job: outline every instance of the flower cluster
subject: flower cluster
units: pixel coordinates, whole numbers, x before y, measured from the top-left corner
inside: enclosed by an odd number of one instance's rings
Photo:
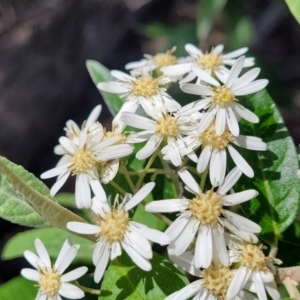
[[[146,271],[151,271],[152,250],[150,241],[167,246],[169,257],[179,267],[200,278],[181,290],[169,295],[166,299],[170,300],[191,298],[196,299],[255,299],[254,292],[260,300],[267,299],[267,293],[275,300],[280,299],[274,280],[272,263],[280,261],[265,256],[256,236],[261,230],[259,225],[232,211],[231,207],[255,198],[259,192],[253,189],[233,192],[234,186],[243,173],[251,179],[255,174],[251,166],[238,151],[236,147],[257,151],[265,151],[267,146],[259,137],[240,135],[240,118],[252,123],[259,123],[259,118],[252,111],[242,105],[240,97],[260,91],[269,83],[266,79],[256,79],[261,69],[255,68],[243,72],[243,68],[254,66],[254,59],[243,56],[249,49],[243,48],[223,55],[223,45],[218,45],[209,52],[204,53],[194,45],[186,44],[188,56],[184,58],[175,58],[175,47],[165,53],[159,53],[155,56],[147,55],[140,61],[128,63],[126,68],[130,73],[113,70],[111,74],[115,81],[97,83],[99,90],[120,95],[124,103],[112,121],[112,131],[107,131],[97,120],[101,111],[101,106],[97,106],[80,128],[74,121],[68,121],[65,128],[66,136],[60,138],[54,152],[62,157],[56,167],[42,174],[42,178],[58,177],[51,190],[51,195],[55,195],[70,175],[76,175],[75,200],[78,208],[91,208],[94,216],[93,224],[77,222],[67,222],[66,227],[75,233],[94,235],[96,243],[92,259],[95,266],[94,281],[100,282],[110,261],[121,255],[123,249],[138,267]],[[165,168],[161,172],[172,179],[176,178],[177,194],[173,199],[155,200],[145,205],[146,211],[157,214],[177,213],[177,217],[164,233],[132,220],[130,211],[139,204],[151,193],[155,186],[154,181],[143,184],[145,176],[157,156]],[[50,299],[59,294],[71,298],[64,293],[65,277],[58,261],[52,269],[47,258],[44,268],[34,262],[37,271],[21,271],[24,276],[39,282],[41,299]],[[135,184],[125,166],[136,143],[145,143],[134,153],[137,160],[149,159],[145,169],[134,173],[138,178]],[[182,106],[166,92],[174,82],[178,82],[183,93],[198,95],[198,100]],[[127,193],[113,181],[119,169],[122,158],[123,173],[133,194]],[[102,184],[112,183],[119,193],[111,206]],[[56,288],[49,291],[42,282],[50,271],[58,278]],[[46,258],[44,248],[37,241],[37,250],[41,258]],[[228,170],[228,153],[235,165],[232,170]],[[202,181],[200,186],[189,170],[189,166]],[[181,181],[191,196],[183,197]],[[135,128],[135,132],[125,132],[126,125]],[[187,166],[189,160],[196,165]]]

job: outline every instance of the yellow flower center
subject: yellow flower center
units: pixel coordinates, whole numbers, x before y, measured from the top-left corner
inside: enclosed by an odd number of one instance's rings
[[[55,269],[51,269],[46,271],[39,270],[41,277],[38,282],[38,286],[42,292],[48,296],[48,297],[53,298],[56,294],[57,296],[61,283],[61,276]]]
[[[129,216],[127,212],[123,210],[118,210],[115,208],[113,208],[112,212],[106,214],[104,218],[101,218],[99,225],[101,229],[101,232],[97,235],[95,235],[99,238],[100,237],[104,237],[105,240],[110,243],[122,241],[125,233],[128,228],[129,222],[130,221]]]
[[[236,139],[235,138],[228,129],[224,130],[223,134],[219,135],[218,136],[216,132],[214,123],[212,123],[208,128],[199,135],[199,139],[202,143],[204,146],[209,145],[213,147],[214,149],[223,150],[226,148],[229,143],[234,141]]]
[[[156,54],[153,58],[156,64],[160,67],[171,65],[173,65],[177,63],[177,58],[171,54],[176,51],[176,47],[174,47],[170,50],[169,50],[165,53],[160,53]]]
[[[202,274],[203,280],[203,286],[207,289],[209,293],[213,295],[218,299],[225,299],[225,296],[227,292],[228,287],[233,277],[233,275],[229,268],[229,267],[220,266],[216,266],[213,264],[207,269],[203,270]]]
[[[222,211],[222,205],[221,198],[223,197],[210,190],[204,194],[200,195],[196,195],[196,198],[194,198],[190,201],[189,205],[189,209],[190,209],[193,217],[197,219],[202,223],[200,224],[212,226],[218,221],[218,217],[221,215]]]
[[[132,86],[131,93],[136,96],[149,97],[157,95],[157,94],[159,91],[159,84],[158,79],[151,76],[143,76],[133,81],[132,82]]]
[[[71,169],[73,174],[78,174],[85,173],[90,170],[93,169],[94,166],[96,161],[94,156],[91,151],[90,151],[84,147],[85,148],[80,149],[75,153],[73,154],[72,158],[72,162]]]
[[[266,260],[268,259],[264,254],[262,250],[262,245],[258,246],[251,244],[246,244],[248,245],[243,245],[238,259],[241,264],[242,265],[250,269],[257,271],[267,271],[269,270],[266,265]]]
[[[224,107],[236,100],[236,99],[233,93],[230,89],[223,85],[215,88],[212,97],[212,103],[219,105],[222,107]]]
[[[156,133],[164,137],[176,137],[179,135],[178,128],[178,119],[175,117],[170,116],[168,115],[164,115],[162,119],[157,120],[156,125]]]
[[[122,133],[118,133],[113,131],[108,131],[104,130],[104,133],[103,140],[113,137],[117,136],[121,138],[116,142],[115,141],[114,145],[124,144],[126,141],[126,135]]]
[[[203,69],[210,69],[212,70],[218,67],[222,64],[222,60],[220,55],[218,54],[210,53],[206,53],[198,57],[197,62],[199,66]]]

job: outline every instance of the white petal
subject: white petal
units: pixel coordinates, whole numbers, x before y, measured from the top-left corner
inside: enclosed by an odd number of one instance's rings
[[[34,267],[35,267],[37,270],[39,266],[43,266],[46,267],[45,263],[34,253],[28,250],[27,249],[24,253],[24,256],[27,261]]]
[[[189,116],[190,114],[198,111],[202,109],[206,108],[206,106],[212,101],[209,99],[201,99],[197,101],[195,101],[184,106],[177,111],[178,114],[182,116],[185,115]]]
[[[217,46],[213,48],[211,52],[218,55],[219,54],[221,54],[224,48],[224,45],[222,44],[221,44],[217,45]]]
[[[249,136],[245,136],[241,135],[236,138],[236,139],[233,143],[241,147],[251,150],[261,151],[265,151],[267,148],[267,144],[265,143],[260,139],[259,138],[255,139],[256,138]]]
[[[256,79],[260,72],[260,68],[254,68],[245,73],[245,74],[235,81],[235,82],[232,86],[232,90],[234,90],[236,88],[240,88],[244,86],[245,86],[251,82]]]
[[[69,299],[80,299],[84,297],[84,293],[81,289],[76,286],[72,284],[63,282],[60,287],[59,292],[60,295]]]
[[[146,271],[150,271],[152,268],[152,267],[149,261],[136,252],[133,248],[125,243],[122,243],[122,245],[124,249],[136,265],[142,269],[142,270]]]
[[[74,245],[68,249],[68,250],[65,254],[63,258],[59,263],[55,263],[55,267],[60,273],[61,274],[67,269],[74,259],[77,254],[78,251],[80,247],[80,245],[76,244],[78,245]]]
[[[234,103],[233,106],[233,108],[237,113],[239,115],[246,120],[253,123],[258,123],[259,121],[259,119],[254,113],[247,109],[243,106],[237,103]]]
[[[47,294],[42,293],[41,290],[39,290],[37,295],[35,299],[36,300],[47,300],[48,297]]]
[[[95,234],[99,233],[101,229],[100,228],[99,226],[91,224],[81,222],[77,222],[71,221],[73,222],[68,222],[66,226],[71,231],[82,234]]]
[[[235,184],[239,179],[242,174],[241,170],[237,167],[236,167],[230,171],[225,178],[225,179],[221,185],[219,187],[217,191],[218,194],[223,195],[227,193]]]
[[[192,72],[198,77],[202,80],[214,86],[220,86],[220,83],[206,72],[198,67],[199,66],[192,66]]]
[[[197,165],[197,172],[201,174],[202,173],[205,171],[211,158],[212,150],[212,146],[208,145],[206,146],[205,146],[200,155],[199,158]]]
[[[97,154],[97,160],[100,161],[106,161],[124,157],[130,155],[133,151],[133,147],[127,144],[123,144],[119,145],[115,145],[108,147]]]
[[[78,149],[72,141],[66,137],[60,137],[59,140],[59,142],[63,147],[66,151],[67,152],[72,154],[78,150]]]
[[[237,96],[247,95],[250,94],[255,93],[261,90],[266,87],[269,81],[265,79],[260,79],[248,84],[245,86],[238,89],[236,89],[233,91],[236,97]]]
[[[169,157],[173,165],[176,167],[180,166],[182,163],[182,161],[178,145],[177,144],[173,138],[168,137],[169,153]]]
[[[146,130],[155,130],[156,126],[154,121],[150,120],[150,119],[133,113],[127,112],[123,112],[120,119],[121,119],[121,121],[130,126],[141,129]]]
[[[55,196],[56,194],[64,184],[68,178],[70,174],[70,172],[69,171],[65,171],[67,172],[61,176],[51,188],[50,193],[51,196]]]
[[[148,141],[144,147],[142,149],[137,152],[136,157],[137,158],[140,160],[145,159],[152,155],[156,150],[159,146],[163,138],[155,134],[148,140]]]
[[[110,253],[108,247],[104,249],[106,250],[102,252],[102,254],[99,259],[97,263],[94,275],[94,281],[97,283],[99,283],[104,273],[108,263],[109,259],[109,255]]]
[[[91,192],[90,189],[88,177],[86,174],[79,174],[76,176],[75,193],[75,201],[78,208],[82,209],[83,208],[87,208],[85,209],[91,208],[92,204]]]
[[[211,96],[213,93],[212,89],[206,86],[202,85],[198,85],[189,83],[184,83],[186,84],[183,84],[179,87],[181,88],[183,92],[190,94],[198,95]]]
[[[194,264],[196,268],[207,268],[211,265],[213,251],[212,246],[212,235],[210,226],[203,226],[203,225],[199,227],[196,243],[194,259]]]
[[[187,272],[195,276],[200,277],[201,273],[202,272],[198,269],[200,268],[196,268],[193,262],[194,256],[189,252],[184,252],[183,254],[179,256],[171,255],[169,256],[172,261],[178,266],[183,269]]]
[[[190,63],[179,64],[177,65],[162,67],[160,70],[165,74],[163,75],[172,76],[180,76],[191,71],[191,67],[192,63],[188,62]]]
[[[84,266],[75,269],[61,276],[61,281],[64,282],[69,282],[75,280],[76,280],[84,275],[88,270],[88,268]]]
[[[103,188],[98,179],[93,179],[89,178],[89,183],[93,191],[98,200],[99,198],[101,202],[107,202],[107,199],[106,194]]]
[[[222,59],[227,59],[234,58],[238,57],[242,55],[248,51],[248,47],[243,47],[241,48],[236,50],[222,55]]]
[[[111,70],[111,72],[110,72],[112,76],[121,81],[127,81],[131,82],[131,81],[135,80],[135,78],[126,73],[123,72],[118,70]]]
[[[222,201],[223,205],[228,206],[236,205],[247,201],[254,198],[258,195],[258,192],[255,190],[251,189],[249,190],[227,195],[222,198]]]
[[[106,92],[119,94],[126,93],[129,91],[129,88],[124,85],[124,84],[117,82],[101,82],[97,84],[97,88],[101,90]]]
[[[40,273],[37,271],[29,268],[25,268],[21,270],[21,275],[27,279],[29,280],[38,282],[40,278]]]
[[[260,272],[260,275],[262,279],[265,283],[272,283],[274,280],[274,275],[270,272],[269,271],[263,272],[264,271]]]
[[[279,300],[281,298],[279,292],[278,292],[276,284],[273,282],[269,282],[271,283],[265,283],[265,285],[264,285],[266,290],[273,300]],[[262,274],[261,272],[260,275]]]
[[[187,209],[189,204],[189,201],[185,199],[170,199],[166,200],[157,200],[146,204],[145,210],[150,212],[154,212],[169,213],[182,211]]]
[[[226,118],[229,129],[234,136],[239,136],[239,132],[240,132],[238,123],[235,115],[231,107],[229,105],[226,110]]]
[[[189,73],[182,79],[178,82],[180,85],[186,83],[193,81],[196,77],[197,76],[193,73],[191,72]]]
[[[172,294],[168,296],[165,300],[184,300],[188,299],[193,296],[198,292],[201,290],[202,286],[200,283],[200,280],[197,280],[189,284],[185,287],[175,293]]]
[[[202,192],[199,185],[193,177],[187,170],[186,168],[182,168],[179,172],[178,170],[178,174],[182,180],[189,188],[191,190],[196,194],[200,195]]]
[[[196,47],[195,45],[189,43],[185,45],[185,49],[189,54],[195,58],[197,58],[197,57],[202,55],[203,54],[201,50]]]
[[[211,184],[214,186],[219,186],[224,180],[227,162],[226,150],[222,150],[214,149],[212,153],[211,159],[210,161],[209,172]]]
[[[198,132],[201,133],[205,131],[210,125],[214,119],[215,117],[216,109],[209,109],[203,116],[198,125]]]
[[[190,213],[182,213],[167,229],[165,232],[165,234],[166,234],[173,240],[180,234],[190,220],[190,216],[189,218]]]
[[[43,262],[44,262],[47,267],[51,268],[51,261],[48,253],[44,245],[40,239],[35,239],[34,244],[35,242],[35,247],[38,255]]]
[[[88,119],[87,119],[85,127],[90,127],[98,118],[101,112],[102,108],[102,106],[101,105],[97,105],[92,111],[88,117]]]
[[[122,254],[121,246],[119,242],[115,242],[111,245],[111,249],[110,258],[111,260],[115,260],[114,259]]]
[[[72,247],[72,243],[71,238],[67,238],[63,244],[63,245],[56,260],[55,265],[60,265],[62,261],[63,260],[65,255],[70,248]]]
[[[153,189],[155,185],[155,182],[149,182],[140,189],[126,204],[125,207],[124,207],[127,212],[137,205],[150,194]]]
[[[228,145],[227,148],[234,162],[239,169],[247,176],[251,178],[255,177],[254,176],[254,172],[253,170],[244,158],[238,153],[236,149],[235,149],[230,145]]]
[[[46,179],[58,176],[59,175],[65,173],[70,165],[70,162],[64,164],[49,170],[41,174],[40,178],[45,179]]]
[[[124,102],[121,108],[117,114],[114,118],[112,122],[112,126],[113,128],[117,128],[121,131],[118,132],[122,132],[125,129],[126,125],[120,119],[121,116],[123,112],[128,112],[135,113],[138,107],[139,106],[138,101],[131,101]]]
[[[100,238],[97,242],[94,248],[94,250],[92,256],[92,260],[94,265],[96,266],[101,258],[104,252],[106,252],[110,253],[111,245],[112,244],[107,243],[105,239],[100,237]]]
[[[217,135],[222,135],[225,129],[226,121],[226,110],[223,108],[219,107],[217,111],[216,118],[215,128]]]
[[[224,235],[224,231],[222,227],[217,223],[213,226],[212,230],[213,248],[214,246],[213,251],[214,253],[217,252],[217,254],[221,263],[225,266],[228,266],[229,264],[229,257],[228,252],[226,246]]]
[[[237,60],[230,71],[227,78],[226,85],[229,89],[230,88],[238,77],[238,76],[243,68],[245,59],[245,57],[241,57],[237,59]]]
[[[263,282],[261,277],[258,271],[253,273],[253,278],[256,290],[256,293],[259,299],[260,300],[267,300],[267,297]]]

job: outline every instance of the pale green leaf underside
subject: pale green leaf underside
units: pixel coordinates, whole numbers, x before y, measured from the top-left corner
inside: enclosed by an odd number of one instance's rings
[[[300,1],[298,0],[285,0],[291,12],[295,18],[298,22],[299,24],[300,22]]]

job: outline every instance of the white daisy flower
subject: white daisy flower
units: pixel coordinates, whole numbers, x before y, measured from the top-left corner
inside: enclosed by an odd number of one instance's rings
[[[247,219],[224,208],[225,207],[239,204],[254,198],[258,193],[254,190],[247,190],[242,192],[226,195],[227,191],[228,192],[241,176],[241,172],[238,168],[234,168],[227,176],[224,181],[215,192],[211,189],[204,194],[195,180],[185,168],[177,172],[187,186],[187,190],[196,196],[192,199],[173,199],[154,201],[146,205],[146,210],[150,212],[158,212],[165,213],[180,212],[179,216],[168,228],[165,233],[171,237],[171,242],[168,248],[169,254],[179,256],[190,246],[196,236],[196,244],[195,249],[194,264],[196,268],[208,268],[210,265],[215,255],[223,265],[228,266],[229,260],[224,237],[224,227],[233,233],[247,241],[258,241],[254,233],[258,233],[262,230],[259,225]]]
[[[40,178],[44,179],[58,176],[56,182],[52,187],[50,191],[51,196],[54,196],[57,192],[64,184],[70,175],[76,175],[75,196],[76,204],[78,208],[88,208],[92,207],[91,189],[96,196],[102,201],[106,202],[106,196],[98,178],[97,163],[101,163],[126,156],[132,153],[133,149],[130,145],[125,144],[119,145],[112,145],[120,139],[117,136],[102,140],[103,136],[103,132],[98,132],[98,138],[99,142],[95,143],[93,140],[95,136],[90,137],[85,131],[82,131],[80,135],[78,144],[65,137],[61,137],[59,141],[65,152],[64,160],[56,167],[42,174]]]
[[[203,109],[208,109],[201,120],[199,125],[202,130],[205,130],[211,123],[214,118],[216,118],[216,131],[219,136],[225,131],[226,124],[233,135],[238,136],[239,134],[239,127],[237,118],[243,118],[252,123],[258,123],[259,119],[254,113],[237,103],[236,97],[251,94],[260,91],[268,84],[268,80],[264,79],[261,79],[254,81],[260,72],[259,68],[252,69],[240,77],[238,77],[243,67],[245,59],[244,57],[240,57],[233,66],[225,80],[221,81],[225,84],[222,85],[215,79],[204,71],[197,67],[191,68],[200,81],[208,85],[186,83],[186,84],[181,85],[181,89],[187,93],[204,96],[204,98],[187,105],[178,111],[181,114],[189,115],[191,113]]]
[[[130,126],[145,130],[138,133],[133,134],[129,137],[131,142],[142,142],[148,140],[145,146],[137,152],[136,157],[141,160],[149,157],[156,151],[163,141],[167,143],[169,151],[169,157],[174,166],[179,166],[182,162],[182,158],[180,154],[180,144],[178,144],[178,140],[183,140],[183,135],[189,134],[193,130],[196,128],[196,122],[192,117],[188,116],[183,117],[179,115],[173,116],[172,114],[152,109],[147,103],[145,113],[153,119],[151,119],[135,114],[128,112],[123,112],[121,116],[121,121]]]
[[[273,300],[280,300],[280,295],[278,292],[272,271],[274,267],[272,263],[280,264],[282,262],[277,259],[265,256],[262,250],[263,246],[262,245],[258,246],[251,243],[246,243],[240,240],[235,239],[235,242],[229,243],[230,255],[233,261],[237,262],[240,266],[228,288],[226,296],[226,300],[234,299],[240,289],[244,288],[257,294],[259,300],[267,300],[267,292]]]
[[[170,112],[175,111],[181,107],[179,103],[166,93],[166,85],[172,82],[170,78],[163,76],[156,78],[149,74],[136,75],[135,77],[120,71],[112,70],[111,75],[119,81],[113,82],[102,82],[97,85],[98,89],[108,92],[119,94],[125,101],[125,102],[114,119],[115,124],[123,125],[118,123],[122,112],[130,112],[135,113],[140,104],[145,110],[145,104],[150,103],[154,106],[162,108]]]
[[[144,186],[133,196],[126,194],[122,203],[111,208],[108,204],[100,201],[95,197],[93,203],[92,210],[98,215],[99,219],[96,225],[77,222],[71,222],[67,223],[67,228],[72,231],[82,234],[94,234],[97,238],[97,242],[93,254],[93,262],[96,267],[94,275],[94,280],[98,283],[101,279],[107,266],[109,259],[112,260],[121,255],[122,247],[137,266],[146,271],[150,271],[152,267],[149,261],[153,255],[149,240],[160,244],[165,245],[170,242],[170,238],[165,234],[157,230],[149,228],[142,224],[130,220],[128,211],[137,205],[151,192],[154,187],[155,183],[151,182]]]
[[[225,128],[222,134],[218,135],[216,132],[216,122],[214,121],[204,130],[200,127],[198,127],[197,131],[193,132],[187,137],[186,136],[185,141],[189,146],[189,148],[196,149],[202,144],[202,150],[199,157],[197,160],[197,172],[201,173],[205,171],[209,164],[209,172],[211,184],[217,186],[223,182],[225,175],[227,163],[227,149],[229,154],[237,167],[247,176],[251,178],[254,176],[254,171],[248,163],[231,144],[233,144],[249,150],[264,151],[267,149],[267,144],[263,142],[260,138],[252,136],[245,136],[243,135],[235,136],[230,132],[228,128]],[[181,149],[181,155],[193,154],[187,149],[183,147]]]
[[[191,44],[186,44],[185,48],[190,56],[191,62],[189,62],[172,66],[167,66],[160,69],[165,75],[170,76],[182,76],[188,74],[180,83],[189,82],[195,79],[197,75],[192,72],[192,67],[200,68],[210,75],[215,75],[221,80],[227,76],[230,70],[225,66],[232,66],[236,62],[237,58],[244,54],[248,51],[248,47],[241,48],[232,52],[226,54],[222,54],[224,46],[220,44],[213,48],[210,53],[204,53],[199,49],[195,46]],[[244,62],[243,67],[249,67],[254,65],[254,58],[246,58]]]
[[[193,262],[193,254],[186,252],[178,257],[174,256],[170,256],[171,260],[176,263],[175,264],[194,276],[201,278],[193,282],[187,285],[187,286],[165,298],[165,300],[184,300],[189,299],[194,296],[193,300],[223,300],[226,294],[229,285],[234,275],[234,270],[230,270],[229,266],[224,266],[220,264],[213,263],[206,269],[201,272],[200,270],[195,268]],[[235,300],[253,300],[256,298],[246,291],[241,289],[236,295]]]
[[[57,258],[55,263],[52,268],[49,255],[43,243],[39,239],[35,239],[35,247],[38,255],[30,251],[27,250],[23,253],[26,259],[36,270],[25,268],[21,270],[21,275],[27,279],[32,281],[36,281],[38,284],[36,285],[39,289],[38,293],[35,299],[38,300],[62,300],[61,296],[70,299],[80,299],[84,297],[84,293],[81,289],[74,285],[68,282],[76,280],[87,272],[88,268],[86,267],[79,267],[63,275],[64,272],[69,266],[75,257],[80,246],[81,245],[72,245],[69,238],[65,241]]]

